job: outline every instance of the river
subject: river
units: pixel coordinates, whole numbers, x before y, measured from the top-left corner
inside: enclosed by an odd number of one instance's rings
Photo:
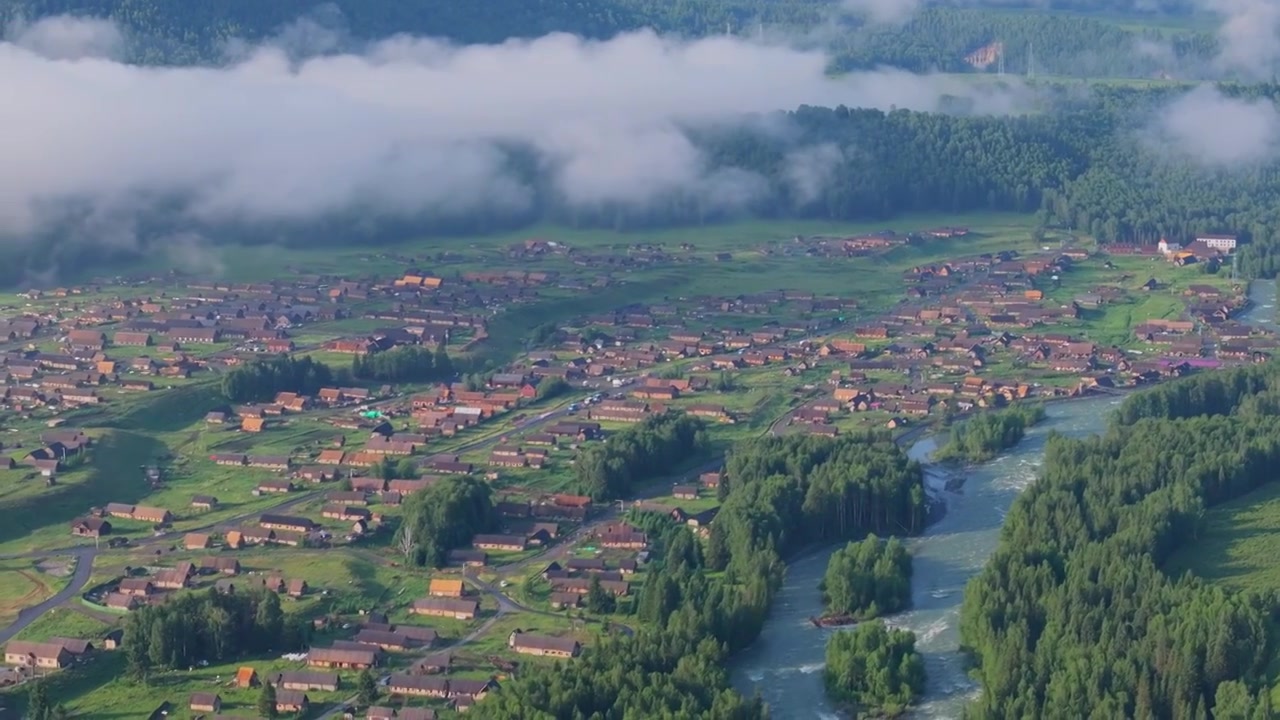
[[[958,616],[966,581],[979,572],[996,547],[1000,526],[1014,498],[1034,480],[1042,460],[1045,437],[1051,431],[1078,438],[1104,430],[1108,410],[1121,402],[1119,398],[1101,397],[1047,405],[1048,418],[1030,431],[1021,443],[993,461],[964,470],[964,483],[956,493],[944,489],[949,476],[938,467],[926,467],[926,480],[932,497],[946,504],[946,514],[909,543],[913,558],[912,609],[887,618],[888,624],[913,630],[926,664],[927,680],[924,696],[909,716],[918,720],[958,719],[965,704],[979,689],[967,675],[959,646]],[[771,614],[757,642],[732,661],[733,684],[746,695],[761,694],[777,720],[809,720],[839,717],[824,695],[822,676],[826,642],[833,631],[814,628],[807,618],[823,613],[817,586],[836,546],[798,558],[789,567],[785,584],[775,598]],[[1239,317],[1242,322],[1278,332],[1276,282],[1255,280],[1249,285],[1250,309]],[[935,447],[933,438],[924,438],[909,449],[909,456],[924,462]]]
[[[888,617],[887,623],[915,631],[928,674],[925,695],[911,717],[923,719],[959,718],[962,707],[978,688],[967,675],[959,649],[958,616],[964,585],[981,569],[996,546],[1001,523],[1014,498],[1034,479],[1041,461],[1045,437],[1052,430],[1074,438],[1095,433],[1105,428],[1107,410],[1119,404],[1120,398],[1102,397],[1047,405],[1048,418],[1029,431],[1022,442],[993,461],[965,470],[964,484],[955,492],[944,490],[948,475],[935,466],[925,469],[931,496],[946,504],[946,514],[909,543],[913,559],[912,610]],[[817,586],[836,546],[797,558],[788,568],[785,584],[776,595],[770,616],[757,642],[734,659],[731,670],[735,687],[748,696],[759,693],[768,704],[776,720],[808,720],[839,717],[824,695],[822,676],[826,642],[833,631],[816,629],[807,619],[823,612]],[[935,447],[933,438],[925,438],[909,449],[909,456],[923,461]]]

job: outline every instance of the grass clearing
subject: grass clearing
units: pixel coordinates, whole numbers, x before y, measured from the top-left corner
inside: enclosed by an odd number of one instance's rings
[[[44,641],[54,637],[84,638],[97,640],[103,637],[115,624],[103,621],[71,607],[59,607],[52,610],[31,624],[18,635],[17,639],[29,641]]]
[[[1205,513],[1203,530],[1195,542],[1185,545],[1171,557],[1166,566],[1169,573],[1176,576],[1188,570],[1205,579],[1238,590],[1270,591],[1280,585],[1280,565],[1274,561],[1280,553],[1280,483],[1271,483],[1243,496],[1210,509]]]

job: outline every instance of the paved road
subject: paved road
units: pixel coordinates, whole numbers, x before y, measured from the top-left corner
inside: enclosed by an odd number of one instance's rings
[[[76,558],[76,567],[66,587],[52,597],[36,605],[22,610],[15,621],[0,631],[0,645],[8,641],[48,611],[75,597],[83,588],[91,576],[94,560],[98,552],[96,547],[83,547],[72,553]]]

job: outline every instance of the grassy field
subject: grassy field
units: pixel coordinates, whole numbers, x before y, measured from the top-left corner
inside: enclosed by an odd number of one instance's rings
[[[54,609],[31,624],[18,635],[18,639],[30,641],[44,641],[54,637],[84,638],[99,640],[115,625],[90,616],[71,607],[62,607]]]
[[[1280,483],[1270,483],[1246,495],[1208,510],[1205,515],[1204,530],[1199,538],[1183,547],[1170,559],[1167,568],[1174,576],[1188,570],[1207,580],[1240,590],[1270,591],[1280,585],[1280,566],[1275,560],[1280,553]]]
[[[56,594],[65,584],[65,579],[43,572],[34,561],[24,560],[0,560],[0,626],[12,621],[22,609],[36,604]]]

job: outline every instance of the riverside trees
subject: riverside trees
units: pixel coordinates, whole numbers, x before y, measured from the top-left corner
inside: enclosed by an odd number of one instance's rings
[[[1222,372],[1171,383],[1127,399],[1105,435],[1084,440],[1048,439],[1042,477],[1014,503],[1006,518],[999,547],[984,571],[967,587],[961,616],[962,643],[973,653],[984,690],[972,709],[973,717],[1051,717],[1068,707],[1072,716],[1143,717],[1205,717],[1219,708],[1268,713],[1264,679],[1276,638],[1270,619],[1280,606],[1275,594],[1235,593],[1188,576],[1169,578],[1160,568],[1173,550],[1195,538],[1202,510],[1271,481],[1280,458],[1280,420],[1268,411],[1280,387],[1280,370],[1275,365]]]

